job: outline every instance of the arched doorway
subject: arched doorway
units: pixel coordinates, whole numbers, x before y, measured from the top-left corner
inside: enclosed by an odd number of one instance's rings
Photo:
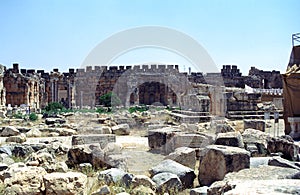
[[[166,106],[167,105],[173,105],[177,103],[177,97],[173,90],[163,83],[157,82],[146,82],[140,85],[139,86],[139,104],[150,105],[154,104],[155,103],[159,103]]]

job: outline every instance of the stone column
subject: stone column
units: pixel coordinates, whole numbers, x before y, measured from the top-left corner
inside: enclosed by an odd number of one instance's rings
[[[58,102],[58,82],[59,81],[55,80],[55,102]]]
[[[68,102],[67,101],[68,107],[69,108],[71,108],[71,85],[69,79],[67,82],[68,87],[67,88],[67,100]]]
[[[51,82],[51,102],[54,102],[54,80],[49,81]]]

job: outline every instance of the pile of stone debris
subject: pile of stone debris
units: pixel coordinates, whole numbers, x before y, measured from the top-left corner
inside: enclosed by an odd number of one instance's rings
[[[2,120],[2,128],[0,128],[0,193],[7,194],[117,194],[193,194],[248,194],[252,193],[269,194],[279,193],[286,194],[297,194],[300,190],[300,180],[299,145],[290,136],[272,137],[261,130],[248,128],[241,133],[225,121],[201,124],[165,124],[162,112],[156,111],[143,114],[120,113],[116,115],[100,115],[92,113],[70,114],[53,118],[43,119],[38,123],[27,126],[20,122],[6,124]],[[147,132],[149,152],[154,155],[158,153],[164,155],[164,160],[158,162],[144,175],[130,173],[127,163],[130,157],[123,154],[123,145],[117,142],[117,137],[130,135],[137,124]],[[160,122],[156,117],[160,115]]]

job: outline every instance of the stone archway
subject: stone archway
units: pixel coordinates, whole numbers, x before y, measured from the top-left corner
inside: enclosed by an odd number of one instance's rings
[[[154,81],[149,81],[151,82],[145,82],[138,86],[139,95],[138,93],[139,104],[150,105],[154,104],[155,103],[159,103],[163,106],[176,104],[177,100],[177,97],[173,90],[169,88],[166,84]]]

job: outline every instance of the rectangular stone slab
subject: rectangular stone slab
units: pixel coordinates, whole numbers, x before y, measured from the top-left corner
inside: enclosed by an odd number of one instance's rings
[[[94,134],[92,135],[76,135],[72,136],[72,145],[76,145],[91,144],[99,143],[102,149],[103,148],[109,143],[112,142],[116,142],[116,136],[111,134]]]

